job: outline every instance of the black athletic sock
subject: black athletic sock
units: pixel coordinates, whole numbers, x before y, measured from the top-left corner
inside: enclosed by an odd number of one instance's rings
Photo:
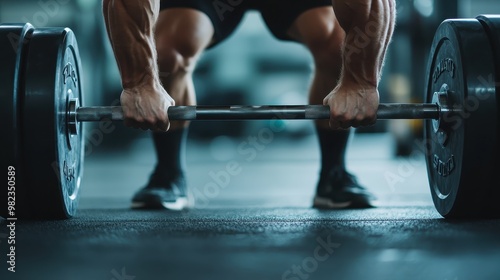
[[[167,186],[173,181],[181,178],[184,174],[184,168],[185,164],[184,162],[185,152],[184,147],[188,129],[184,128],[166,132],[153,132],[153,140],[157,157],[157,165],[151,177],[150,184],[162,186],[162,185]]]
[[[350,133],[350,130],[332,130],[321,128],[316,126],[317,134],[320,146],[321,158],[321,169],[320,178],[328,177],[328,175],[335,171],[346,171],[345,160],[346,148]]]

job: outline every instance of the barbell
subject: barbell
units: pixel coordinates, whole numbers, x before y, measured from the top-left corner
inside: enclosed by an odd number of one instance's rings
[[[4,134],[0,141],[2,152],[1,165],[11,178],[15,175],[14,183],[10,180],[7,188],[1,192],[0,216],[7,218],[17,217],[47,219],[71,218],[76,212],[83,169],[84,149],[82,122],[109,120],[116,121],[123,120],[122,107],[84,107],[82,100],[81,63],[76,38],[69,28],[36,28],[27,24],[0,24],[0,111],[2,122],[0,127]],[[474,19],[457,19],[444,21],[437,30],[431,48],[426,78],[424,104],[379,104],[377,119],[426,119],[421,150],[425,155],[432,198],[437,211],[444,217],[500,217],[500,185],[497,180],[499,154],[499,116],[498,112],[500,88],[500,16],[479,16]],[[268,119],[330,119],[329,107],[320,105],[293,105],[289,106],[171,106],[168,111],[169,120],[227,120]]]

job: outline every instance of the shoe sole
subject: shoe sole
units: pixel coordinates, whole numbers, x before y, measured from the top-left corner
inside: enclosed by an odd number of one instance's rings
[[[313,203],[313,208],[324,209],[365,209],[375,207],[371,203],[369,198],[365,197],[359,197],[353,200],[345,202],[335,202],[328,198],[321,197],[315,196]]]
[[[163,209],[175,211],[181,211],[189,207],[189,202],[188,198],[179,198],[174,202],[163,202],[159,201],[139,202],[132,202],[131,207],[133,209]]]
[[[335,202],[328,198],[319,197],[315,197],[313,201],[313,208],[326,209],[337,209],[348,208],[352,203],[352,201],[342,202]]]

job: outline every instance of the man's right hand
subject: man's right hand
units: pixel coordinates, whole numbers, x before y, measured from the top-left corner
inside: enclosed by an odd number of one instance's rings
[[[132,88],[124,89],[121,95],[121,105],[123,109],[124,117],[124,125],[144,130],[167,131],[170,126],[167,111],[169,107],[175,105],[175,101],[171,97],[160,84],[155,84],[151,86],[139,86]]]

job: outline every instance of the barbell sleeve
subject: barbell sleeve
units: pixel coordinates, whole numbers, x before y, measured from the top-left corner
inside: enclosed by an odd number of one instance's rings
[[[330,118],[329,106],[320,105],[281,105],[279,106],[173,106],[169,107],[168,112],[169,120],[173,121],[178,120],[257,120],[276,119],[291,120],[306,119],[317,120]],[[440,107],[436,104],[394,104],[380,104],[377,113],[377,119],[438,119],[440,114]],[[92,122],[106,120],[119,121],[124,119],[122,108],[118,106],[112,107],[82,107],[76,108],[76,117],[78,122]]]

